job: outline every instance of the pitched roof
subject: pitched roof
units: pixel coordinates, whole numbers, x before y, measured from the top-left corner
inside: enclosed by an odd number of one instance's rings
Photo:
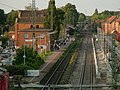
[[[19,13],[17,22],[20,23],[32,23],[33,17],[32,19],[33,13],[33,11],[31,10],[19,10]],[[43,10],[36,10],[35,13],[35,18],[34,16],[35,20],[33,20],[37,23],[43,23],[45,18],[47,14],[47,10],[45,9]]]
[[[102,23],[106,21],[104,20],[98,20],[95,22],[100,23]]]
[[[108,20],[109,24],[110,23],[114,20],[115,20],[116,16],[111,16]]]
[[[31,10],[19,10],[19,18],[24,17],[32,17],[33,11]],[[47,9],[43,9],[45,10],[38,10],[34,11],[36,15],[36,17],[45,16],[46,16],[47,12]]]

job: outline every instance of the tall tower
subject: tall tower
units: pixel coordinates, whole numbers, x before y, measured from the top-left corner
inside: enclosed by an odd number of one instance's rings
[[[35,14],[36,10],[35,0],[32,0],[32,20],[33,28],[35,26],[36,22],[36,12]]]
[[[35,32],[34,32],[36,28],[36,9],[35,0],[32,0],[32,24],[33,28],[32,26],[33,31],[32,36],[32,48],[35,49],[35,41],[34,43]]]

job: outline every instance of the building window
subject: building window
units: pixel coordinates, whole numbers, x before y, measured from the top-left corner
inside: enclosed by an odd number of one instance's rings
[[[36,28],[39,28],[39,25],[36,25]]]
[[[41,39],[45,37],[45,34],[40,34],[40,37]]]
[[[33,28],[33,25],[31,25],[30,28]]]
[[[24,38],[28,38],[28,34],[24,34]]]
[[[34,32],[32,35],[32,37],[35,37],[36,36]]]

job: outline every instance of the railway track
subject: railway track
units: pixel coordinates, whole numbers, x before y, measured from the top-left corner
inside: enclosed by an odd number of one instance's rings
[[[86,33],[87,32],[91,33],[89,32],[91,31],[85,31],[85,33],[87,34],[82,38],[84,39],[80,47],[79,46],[78,55],[78,59],[77,59],[75,67],[72,75],[71,76],[70,83],[73,85],[79,85],[79,88],[75,88],[71,90],[99,90],[102,88],[97,89],[99,88],[95,89],[97,88],[93,88],[93,86],[95,83],[95,65],[93,57],[93,53],[92,40],[92,34],[90,34]],[[82,85],[89,85],[92,87],[87,88],[83,88]]]
[[[93,57],[92,56],[92,52],[91,54],[92,50],[91,38],[86,38],[86,42],[85,53],[85,58],[82,60],[83,64],[81,69],[82,69],[80,73],[80,79],[79,77],[80,80],[78,84],[79,85],[80,85],[80,88],[78,90],[93,90],[92,86],[94,82],[93,79],[94,74],[93,76],[94,72],[93,74],[94,70],[94,63],[92,59]],[[91,85],[91,87],[90,88],[86,88],[84,89],[81,87],[83,84],[86,85]]]
[[[73,53],[76,47],[76,43],[73,43],[73,45],[71,45],[67,51],[63,54],[64,56],[59,59],[57,63],[56,63],[45,77],[45,78],[42,79],[40,83],[40,84],[45,85],[50,85],[48,84],[52,85],[55,84],[53,85],[57,85],[59,82],[68,64],[70,59],[71,59]],[[44,87],[39,90],[45,90],[45,87]]]
[[[93,53],[92,47],[92,43],[90,42],[92,42],[90,37],[86,37],[88,38],[87,42],[88,44],[87,45],[86,58],[85,57],[86,64],[84,78],[84,80],[82,84],[87,85],[91,85],[91,87],[90,88],[80,89],[81,90],[94,90],[92,86],[94,83],[94,78],[95,74],[94,65],[93,55],[92,51]]]

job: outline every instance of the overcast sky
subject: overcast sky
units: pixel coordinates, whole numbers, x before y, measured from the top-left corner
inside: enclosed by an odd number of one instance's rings
[[[117,11],[120,10],[120,0],[56,0],[56,6],[59,7],[66,5],[68,3],[74,4],[76,7],[78,11],[78,12],[82,13],[81,12],[86,14],[89,15],[93,14],[93,13],[95,10],[97,8],[99,12],[106,10],[110,10],[114,11],[113,10]],[[0,9],[4,9],[6,13],[10,12],[12,9],[17,8],[15,9],[21,10],[19,9],[24,9],[25,6],[30,4],[32,1],[33,0],[0,0]],[[50,0],[36,0],[36,5],[39,9],[43,9],[47,8],[48,5],[48,1]],[[9,5],[7,6],[4,6],[6,5]],[[10,6],[9,8],[8,6]],[[13,6],[14,8],[12,8]],[[3,4],[4,4],[6,4],[4,5]]]

